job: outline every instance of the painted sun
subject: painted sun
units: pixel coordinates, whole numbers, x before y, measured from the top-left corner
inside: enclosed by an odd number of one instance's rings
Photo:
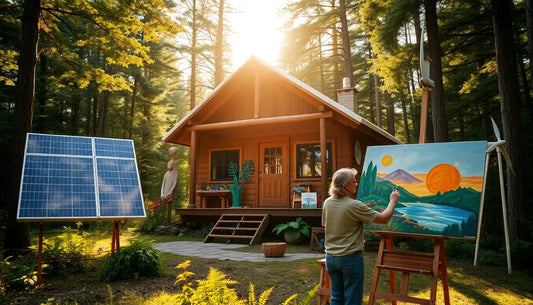
[[[426,177],[426,187],[432,194],[443,193],[447,191],[453,190],[457,189],[460,183],[461,179],[460,173],[455,166],[448,164],[438,164],[432,168],[429,172]]]
[[[383,157],[381,161],[381,164],[386,167],[391,165],[393,161],[393,160],[392,156],[388,155],[387,155],[383,156]]]

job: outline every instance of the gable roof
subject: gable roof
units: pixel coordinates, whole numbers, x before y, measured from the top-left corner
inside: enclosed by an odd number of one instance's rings
[[[190,144],[179,140],[184,133],[190,133],[187,128],[194,117],[198,115],[218,94],[228,87],[248,69],[252,68],[259,69],[264,69],[270,71],[288,83],[298,88],[335,112],[347,120],[360,126],[368,131],[393,143],[399,144],[403,144],[401,141],[390,134],[339,103],[335,101],[308,85],[287,73],[264,62],[255,56],[252,56],[228,78],[217,86],[207,97],[188,113],[172,128],[162,137],[162,141],[185,145]]]

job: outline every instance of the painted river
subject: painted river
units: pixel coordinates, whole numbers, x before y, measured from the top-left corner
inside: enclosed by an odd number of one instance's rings
[[[463,220],[467,220],[469,217],[474,215],[472,212],[449,206],[426,203],[407,203],[403,202],[401,203],[407,207],[399,207],[395,209],[397,211],[416,221],[421,225],[436,231],[442,231],[447,226],[451,224],[458,223],[460,224]]]

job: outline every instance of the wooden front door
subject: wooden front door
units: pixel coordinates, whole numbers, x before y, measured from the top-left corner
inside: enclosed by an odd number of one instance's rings
[[[272,206],[289,207],[288,180],[289,171],[288,148],[288,141],[282,141],[280,142],[275,142],[261,143],[259,151],[259,206],[265,207]]]

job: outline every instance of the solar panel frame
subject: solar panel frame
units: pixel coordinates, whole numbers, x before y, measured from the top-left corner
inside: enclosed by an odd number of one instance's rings
[[[18,221],[53,221],[76,220],[94,220],[103,219],[108,220],[141,219],[146,217],[133,140],[117,139],[28,133],[27,135],[17,215]]]

